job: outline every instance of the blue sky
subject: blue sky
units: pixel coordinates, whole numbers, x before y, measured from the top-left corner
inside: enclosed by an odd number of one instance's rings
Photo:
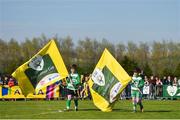
[[[69,35],[76,41],[80,39],[84,39],[86,37],[95,38],[99,40],[105,38],[111,41],[115,42],[138,41],[136,42],[143,41],[147,42],[154,41],[160,41],[164,39],[176,41],[180,40],[180,0],[0,0],[0,37],[7,40],[13,37],[14,38],[20,41],[24,40],[26,37],[30,38],[39,36],[43,33],[49,37],[53,37],[56,33],[60,37],[64,37]]]

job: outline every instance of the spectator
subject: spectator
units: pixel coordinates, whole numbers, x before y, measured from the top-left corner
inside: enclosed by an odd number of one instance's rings
[[[178,81],[178,86],[180,86],[180,78]]]
[[[77,94],[78,92],[78,97],[81,98],[81,92],[83,89],[83,84],[85,81],[85,77],[86,76],[82,75],[81,74],[80,79],[81,77],[80,84],[78,87]]]
[[[63,101],[67,95],[66,96],[67,90],[65,86],[66,86],[66,78],[65,78],[60,81],[61,83],[59,87],[61,88],[59,90],[61,98]]]
[[[0,75],[0,85],[3,85],[2,75],[1,77]]]
[[[155,81],[154,76],[151,76],[149,80],[149,97],[150,99],[154,99],[155,94],[154,96],[154,94],[155,90],[154,90],[156,83],[156,79]]]
[[[165,84],[166,86],[167,79],[167,78],[168,77],[164,76],[162,81],[164,86]]]
[[[131,98],[131,86],[132,85],[128,84],[125,89],[126,98],[128,99]]]
[[[160,78],[156,77],[156,85],[163,85],[163,84]]]
[[[163,84],[160,78],[156,77],[156,96],[161,97],[162,95],[162,86]]]
[[[81,95],[80,93],[82,99],[84,99],[88,97],[90,99],[91,99],[90,94],[90,92],[88,82],[90,78],[87,74],[85,75],[84,76],[83,85],[82,89],[83,88],[81,91]]]
[[[145,79],[144,86],[149,87],[149,83],[148,78],[147,76],[144,76],[144,81]],[[150,95],[149,97],[149,94],[144,94],[144,98],[147,99],[149,99]]]
[[[9,81],[8,76],[5,75],[3,83],[3,85],[8,85],[8,79]]]
[[[171,77],[169,75],[167,79],[163,79],[163,83],[164,85],[168,85],[171,84]]]
[[[174,77],[173,82],[173,86],[178,86],[178,84],[177,77]]]
[[[172,83],[171,76],[168,76],[167,80],[167,84],[165,85],[172,85]]]
[[[18,86],[18,81],[14,78],[12,77],[14,81],[15,86]]]
[[[154,86],[156,85],[156,81],[154,77],[155,76],[151,76],[149,82],[151,84]]]
[[[145,83],[143,83],[147,86],[149,86],[149,84],[148,77],[146,76],[143,78],[145,79]]]
[[[11,87],[15,86],[15,82],[13,78],[10,78],[8,82],[8,85],[11,89]]]
[[[145,75],[143,70],[142,69],[140,75],[143,80],[145,79]]]

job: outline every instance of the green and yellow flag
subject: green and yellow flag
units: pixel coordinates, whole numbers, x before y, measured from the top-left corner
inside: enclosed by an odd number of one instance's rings
[[[13,74],[12,75],[16,80],[17,78],[20,87],[24,95],[26,96],[29,94],[39,93],[39,90],[46,89],[47,86],[51,85],[60,80],[68,76],[68,72],[66,68],[62,58],[56,45],[54,40],[51,40],[48,44],[43,47],[39,52],[28,61],[15,70]]]
[[[115,102],[118,98],[120,94],[130,81],[131,79],[129,75],[126,72],[116,60],[110,53],[107,49],[105,49],[100,59],[93,72],[90,81],[89,79],[89,83],[90,89],[94,104],[101,110],[105,112],[109,112],[112,111],[112,108]]]

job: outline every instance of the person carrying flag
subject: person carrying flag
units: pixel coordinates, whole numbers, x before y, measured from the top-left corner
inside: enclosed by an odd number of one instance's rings
[[[133,112],[136,112],[136,106],[139,105],[140,107],[140,111],[143,112],[144,108],[142,102],[142,89],[144,85],[144,80],[142,78],[140,73],[138,69],[136,70],[135,70],[132,78],[131,87],[131,92],[133,107]]]
[[[67,89],[67,97],[66,106],[66,110],[69,111],[71,103],[71,100],[73,97],[75,106],[75,111],[78,111],[78,91],[77,91],[79,87],[80,83],[80,77],[78,73],[77,72],[77,66],[74,64],[73,64],[70,69],[70,73],[66,81]]]

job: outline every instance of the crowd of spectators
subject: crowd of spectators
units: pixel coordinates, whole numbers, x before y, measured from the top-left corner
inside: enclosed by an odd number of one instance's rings
[[[143,77],[144,81],[144,85],[149,87],[149,94],[144,94],[144,98],[151,99],[157,99],[159,96],[159,98],[163,96],[163,85],[180,86],[180,78],[178,81],[177,77],[167,76],[163,76],[165,77],[161,78],[157,76],[153,76],[147,77],[145,74]],[[79,98],[84,99],[91,99],[91,97],[89,87],[87,83],[89,79],[89,76],[87,75],[82,75],[81,78],[81,85],[79,86],[78,95],[79,93]],[[122,93],[120,97],[122,98],[120,99],[126,99],[131,98],[131,86],[132,85],[128,84],[124,91]],[[66,88],[61,88],[60,92],[63,98],[65,98],[66,94]],[[64,84],[65,86],[65,82],[64,80]]]
[[[10,75],[0,75],[0,85],[3,86],[9,86],[7,87],[17,86],[18,84],[17,80],[16,80]]]
[[[177,77],[167,76],[165,76],[161,78],[157,76],[153,76],[147,77],[148,76],[143,76],[144,80],[144,85],[149,87],[149,94],[144,95],[145,98],[150,99],[155,99],[159,97],[162,97],[163,95],[163,85],[178,86],[180,86],[180,78],[178,81]],[[126,88],[124,92],[123,93],[124,98],[129,98],[131,96],[131,92],[130,92],[131,90],[130,83]]]
[[[180,79],[177,79],[177,77],[167,76],[165,76],[161,78],[157,76],[153,76],[147,77],[145,74],[143,77],[145,85],[144,83],[144,85],[149,87],[149,94],[144,95],[145,98],[150,99],[156,99],[158,97],[162,97],[163,91],[163,85],[180,86]],[[90,91],[88,83],[89,77],[91,75],[84,74],[86,75],[81,75],[81,85],[79,87],[78,92],[79,98],[84,99],[91,99]],[[12,76],[8,75],[0,75],[0,85],[5,86],[11,87],[14,86],[18,85],[18,81],[13,78]],[[121,96],[122,100],[124,98],[131,98],[131,86],[129,83],[123,92],[122,92]],[[65,98],[67,93],[67,89],[63,86],[66,86],[66,81],[64,80],[62,80],[62,86],[60,86],[60,93],[62,98]]]

